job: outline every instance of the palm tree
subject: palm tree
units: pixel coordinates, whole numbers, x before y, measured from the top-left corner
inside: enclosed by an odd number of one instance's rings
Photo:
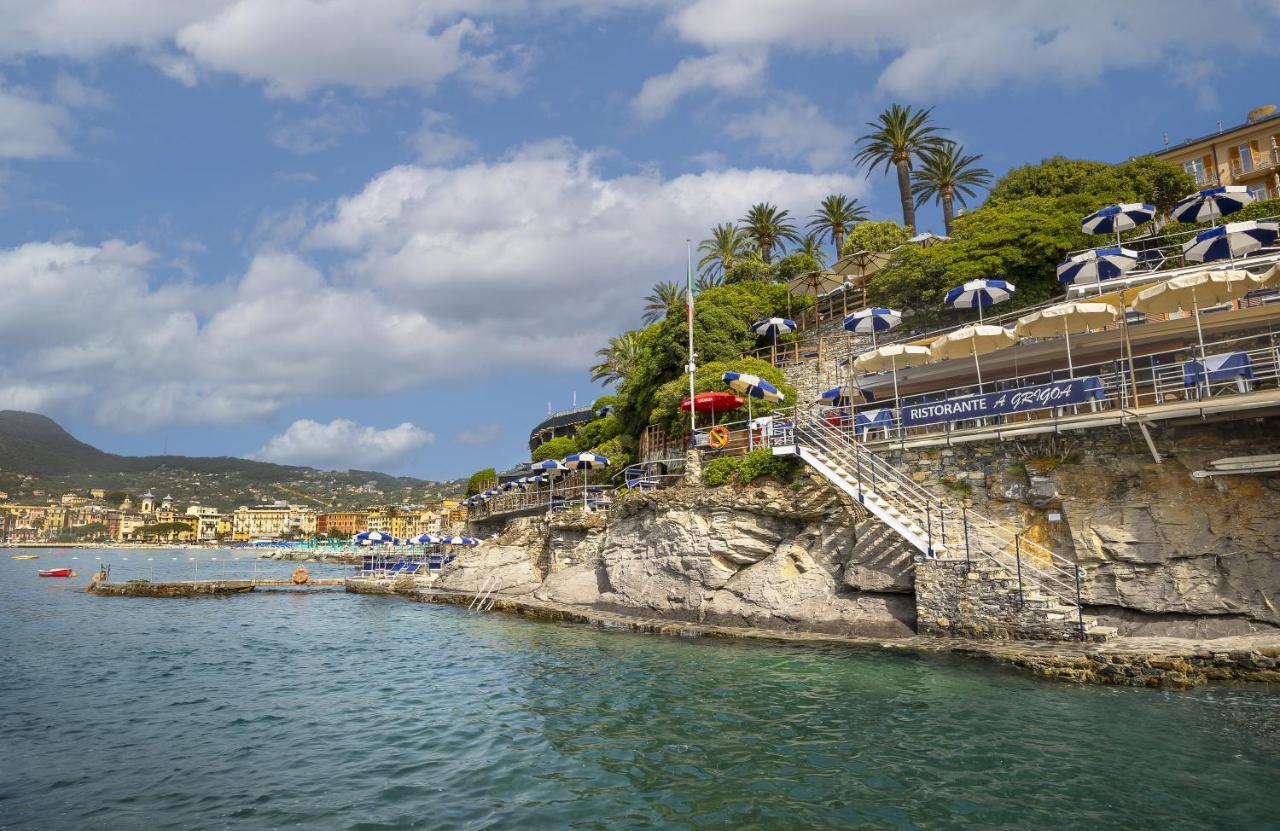
[[[703,254],[698,263],[701,276],[720,276],[732,267],[736,259],[748,252],[749,240],[746,233],[731,223],[723,223],[712,228],[712,236],[700,242],[697,250]]]
[[[617,386],[627,379],[641,350],[639,332],[629,330],[621,335],[609,338],[608,345],[596,351],[596,355],[601,362],[591,367],[591,379],[596,382]]]
[[[883,167],[886,173],[893,166],[896,170],[905,227],[915,229],[915,213],[911,190],[911,170],[913,160],[923,157],[925,153],[939,149],[944,140],[938,134],[941,128],[928,124],[932,108],[914,111],[910,107],[893,104],[890,109],[882,112],[876,121],[866,123],[873,130],[858,139],[859,150],[853,159],[854,163],[867,169],[868,176],[878,167]]]
[[[752,244],[759,250],[762,260],[767,264],[771,263],[774,246],[780,246],[784,241],[799,242],[799,235],[791,222],[788,210],[780,210],[770,203],[758,203],[751,208],[743,218],[739,220],[740,227]]]
[[[852,226],[869,218],[866,208],[858,204],[857,198],[851,199],[842,194],[833,194],[824,199],[818,211],[812,215],[806,227],[817,233],[819,241],[825,237],[831,241],[837,258],[840,256],[845,236]]]
[[[696,293],[700,293],[712,288],[723,285],[723,274],[702,273],[696,278],[694,287]]]
[[[923,166],[913,173],[912,192],[916,199],[914,204],[918,207],[931,199],[941,203],[946,233],[951,233],[954,216],[954,202],[966,206],[966,200],[976,197],[975,189],[988,186],[992,180],[992,174],[987,169],[976,166],[982,155],[964,155],[964,148],[953,141],[945,141],[938,150],[927,152],[923,157]]]
[[[790,253],[806,255],[815,260],[820,268],[825,268],[828,262],[827,254],[823,246],[821,237],[814,233],[809,233],[800,239],[798,246]]]
[[[673,281],[662,281],[654,285],[652,293],[644,298],[647,302],[644,311],[643,322],[648,325],[663,319],[671,307],[684,301],[685,287]]]

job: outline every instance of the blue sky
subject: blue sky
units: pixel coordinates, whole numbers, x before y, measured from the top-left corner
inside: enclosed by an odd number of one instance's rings
[[[857,196],[877,218],[899,218],[894,182],[878,174],[866,178],[848,163],[862,125],[892,101],[936,108],[934,118],[996,173],[1055,154],[1115,161],[1235,123],[1269,96],[1279,9],[1275,2],[1222,2],[1206,26],[1204,5],[1192,2],[1062,3],[697,0],[109,0],[2,0],[0,40],[0,406],[46,412],[84,439],[115,452],[244,455],[328,467],[362,466],[440,479],[521,460],[529,427],[547,411],[595,396],[585,368],[608,335],[637,324],[648,287],[683,274],[684,242],[768,199],[804,219],[828,192]],[[921,229],[942,230],[937,210],[921,213]]]

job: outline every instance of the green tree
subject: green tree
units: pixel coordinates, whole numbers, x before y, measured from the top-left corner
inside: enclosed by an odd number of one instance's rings
[[[821,270],[826,267],[825,254],[820,248],[815,253],[822,255],[820,260],[800,249],[798,249],[781,260],[772,268],[772,278],[784,284],[796,276],[802,274]]]
[[[1194,178],[1180,167],[1149,157],[1141,157],[1116,165],[1086,160],[1077,160],[1056,156],[1035,164],[1012,169],[991,188],[987,204],[995,205],[1030,197],[1059,197],[1075,195],[1091,195],[1091,206],[1085,215],[1109,203],[1141,201],[1153,204],[1161,211],[1166,211],[1181,197],[1196,190]]]
[[[595,353],[600,362],[590,368],[592,381],[609,385],[616,385],[625,380],[634,364],[640,348],[640,332],[633,330],[614,337],[610,337],[607,345]]]
[[[724,284],[725,278],[723,274],[713,275],[715,274],[701,274],[696,278],[694,288],[696,293],[700,293],[705,291],[710,288],[716,287]]]
[[[602,444],[611,440],[621,433],[621,423],[616,415],[610,415],[590,422],[579,428],[575,437],[575,450],[580,451],[597,450]]]
[[[869,219],[868,209],[858,204],[857,198],[851,199],[843,194],[832,194],[825,198],[816,212],[810,217],[807,227],[817,234],[819,240],[825,239],[830,242],[837,255],[842,251],[845,237],[855,224]]]
[[[538,462],[550,459],[561,459],[577,451],[577,447],[575,439],[569,436],[560,436],[552,439],[542,444],[534,450],[531,457],[533,462]]]
[[[665,317],[671,307],[678,303],[683,304],[686,287],[673,281],[662,281],[654,285],[652,292],[645,299],[643,322],[647,325],[651,324]]]
[[[932,108],[913,111],[911,107],[895,104],[879,115],[876,121],[866,123],[871,131],[858,139],[859,150],[854,157],[854,164],[866,168],[868,175],[881,166],[886,173],[892,168],[896,171],[903,215],[903,225],[914,230],[916,223],[911,189],[911,170],[914,162],[926,153],[939,149],[943,140],[939,133],[941,129],[929,123]]]
[[[950,235],[955,215],[954,205],[967,206],[967,200],[975,198],[977,189],[989,185],[993,177],[988,170],[976,165],[982,156],[977,154],[965,155],[963,147],[954,142],[946,141],[941,144],[938,149],[924,152],[922,165],[913,174],[912,192],[918,207],[931,200],[941,203],[944,220],[945,232]]]
[[[491,467],[475,471],[468,479],[465,496],[470,497],[482,492],[487,486],[496,480],[497,476],[496,470]]]
[[[777,275],[772,266],[759,257],[756,253],[753,252],[738,259],[733,266],[725,272],[723,282],[726,286],[744,282],[772,282]]]
[[[841,252],[842,256],[859,251],[882,252],[889,251],[903,244],[911,235],[909,230],[891,220],[868,221],[858,224],[849,234]]]
[[[795,227],[790,221],[789,212],[769,203],[757,203],[739,220],[740,228],[758,251],[761,259],[766,265],[771,263],[774,250],[787,242],[799,242],[799,235]]]
[[[754,374],[775,385],[784,395],[784,402],[777,403],[761,400],[753,400],[751,409],[754,416],[766,415],[776,408],[794,405],[796,393],[781,370],[760,359],[736,357],[730,359],[711,362],[699,367],[695,374],[695,390],[699,393],[709,391],[724,391],[728,389],[722,379],[725,372],[732,371]],[[680,409],[680,402],[688,397],[688,376],[669,380],[656,391],[650,421],[676,434],[687,433],[689,414]],[[745,407],[740,411],[716,420],[720,421],[745,419],[748,411]]]
[[[818,236],[813,233],[808,233],[802,237],[797,247],[791,251],[786,259],[798,256],[804,257],[816,264],[817,269],[825,268],[828,263],[828,257]]]
[[[702,255],[698,262],[700,276],[704,278],[713,278],[721,276],[732,267],[736,261],[750,250],[750,242],[746,233],[732,223],[723,223],[713,227],[710,237],[701,241],[698,246],[698,250]]]

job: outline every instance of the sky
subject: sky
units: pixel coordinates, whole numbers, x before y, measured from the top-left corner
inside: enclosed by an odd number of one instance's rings
[[[865,123],[893,102],[934,108],[933,119],[995,174],[1054,155],[1117,161],[1244,121],[1248,109],[1275,101],[1273,48],[1280,22],[1277,0],[1077,2],[975,0],[219,0],[0,0],[0,407],[46,413],[82,439],[112,452],[242,456],[329,468],[361,467],[442,480],[526,459],[528,430],[547,413],[598,397],[587,370],[607,337],[639,324],[644,297],[656,281],[684,278],[686,245],[760,201],[773,201],[803,223],[827,193],[855,196],[878,218],[900,219],[894,180],[854,169],[850,160]],[[942,232],[940,212],[932,205],[921,211],[918,229]]]

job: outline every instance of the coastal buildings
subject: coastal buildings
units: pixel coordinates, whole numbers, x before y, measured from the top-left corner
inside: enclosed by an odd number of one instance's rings
[[[1207,188],[1222,185],[1241,185],[1246,187],[1259,199],[1280,198],[1280,112],[1272,105],[1252,110],[1244,123],[1167,147],[1153,154],[1156,158],[1181,166],[1196,179],[1197,184]]]
[[[232,539],[239,541],[262,539],[277,539],[312,536],[316,533],[316,512],[303,506],[278,501],[269,505],[241,506],[234,511],[232,517]]]
[[[330,511],[330,512],[318,514],[316,518],[316,533],[321,536],[333,534],[348,537],[353,536],[362,531],[368,530],[369,511]]]

